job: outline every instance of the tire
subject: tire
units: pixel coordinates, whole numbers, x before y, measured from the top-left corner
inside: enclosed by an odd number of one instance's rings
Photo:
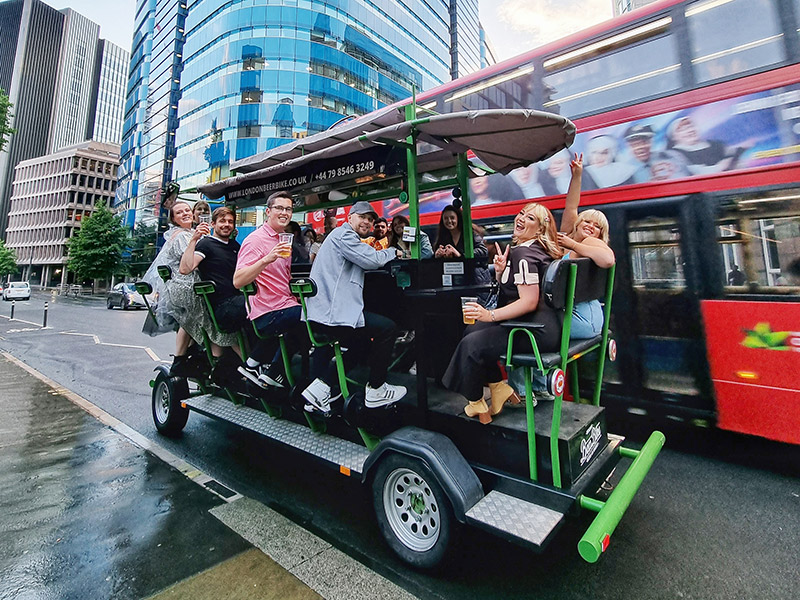
[[[188,385],[185,379],[170,377],[162,371],[157,376],[153,385],[152,398],[152,414],[155,425],[160,434],[170,437],[178,435],[184,428],[188,419],[190,410],[181,406],[181,400],[189,396]]]
[[[129,304],[128,300],[124,297],[122,297],[120,301],[120,308],[123,310],[127,310],[129,306]]]
[[[384,538],[393,551],[405,562],[415,568],[429,570],[441,566],[447,557],[449,549],[455,547],[458,526],[448,499],[428,467],[418,459],[391,452],[383,458],[377,467],[372,483],[373,503],[379,528]]]
[[[112,310],[113,308],[113,303],[111,299],[112,298],[107,298],[107,309]]]

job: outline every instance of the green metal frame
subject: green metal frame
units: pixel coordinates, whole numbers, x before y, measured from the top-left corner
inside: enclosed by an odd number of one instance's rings
[[[598,357],[593,398],[593,405],[599,405],[605,361],[605,349],[608,344],[610,314],[615,272],[615,265],[608,270],[604,302],[604,322],[601,335],[601,341],[580,353],[570,356],[569,351],[571,327],[578,268],[576,264],[570,264],[567,283],[566,300],[559,353],[561,360],[559,364],[549,369],[544,368],[539,350],[531,330],[524,327],[516,327],[511,330],[508,337],[506,356],[506,365],[509,369],[522,368],[525,377],[528,449],[530,479],[537,481],[537,455],[533,401],[531,385],[531,366],[515,367],[513,351],[514,339],[521,331],[528,335],[536,360],[538,371],[546,377],[559,367],[566,374],[569,368],[571,375],[571,390],[577,402],[579,399],[577,360],[594,350],[601,349]],[[562,488],[562,479],[558,441],[558,435],[560,430],[563,398],[562,394],[555,395],[550,433],[550,451],[553,485],[558,488]]]
[[[290,286],[292,294],[298,297],[300,302],[304,320],[309,338],[314,347],[333,346],[340,390],[344,398],[350,397],[349,383],[362,386],[362,384],[346,376],[340,343],[336,340],[325,342],[318,340],[313,333],[310,322],[307,317],[307,311],[306,298],[313,293],[313,284],[310,279],[300,281],[291,281]],[[359,426],[358,431],[366,447],[371,451],[380,443],[381,438],[373,435]],[[305,413],[310,426],[316,431],[315,426],[311,424],[316,423],[309,414]]]

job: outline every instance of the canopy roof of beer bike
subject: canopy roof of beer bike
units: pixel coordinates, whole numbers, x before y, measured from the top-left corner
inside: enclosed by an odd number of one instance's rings
[[[415,135],[418,173],[428,173],[454,167],[460,154],[470,151],[489,169],[502,173],[546,159],[573,143],[576,128],[569,119],[554,114],[531,110],[478,110],[436,115],[404,121],[400,110],[392,108],[346,122],[333,129],[276,148],[233,164],[240,174],[220,181],[202,185],[197,189],[213,200],[223,197],[238,204],[252,204],[256,197],[261,201],[273,191],[285,190],[291,193],[328,191],[334,184],[345,185],[403,176],[405,172],[409,136]]]

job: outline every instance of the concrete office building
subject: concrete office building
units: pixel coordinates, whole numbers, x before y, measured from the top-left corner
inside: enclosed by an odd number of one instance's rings
[[[10,139],[6,152],[0,153],[0,238],[6,229],[14,167],[21,161],[45,155],[63,147],[83,141],[96,130],[101,141],[118,141],[121,124],[111,124],[122,112],[128,64],[127,53],[111,44],[98,42],[99,26],[71,9],[56,10],[39,0],[7,0],[0,3],[0,88],[6,90],[13,105],[14,119],[12,125],[17,131]],[[100,69],[95,68],[99,59],[104,61]]]
[[[99,201],[111,206],[116,188],[119,159],[119,146],[86,141],[51,154],[20,162],[15,168],[5,244],[15,250],[22,273],[22,280],[29,280],[31,285],[54,286],[67,284],[67,241],[80,227],[82,221],[90,216]]]
[[[613,8],[613,14],[615,17],[655,2],[657,0],[612,0]]]
[[[139,0],[122,149],[118,207],[129,210],[128,223],[158,216],[161,188],[172,179],[188,191],[201,183],[227,176],[235,162],[291,140],[323,131],[345,116],[363,114],[410,96],[413,89],[424,90],[481,67],[481,47],[476,0],[299,0],[280,4],[263,0]],[[178,62],[163,56],[156,60],[159,36],[167,39]],[[164,68],[162,76],[149,71]]]

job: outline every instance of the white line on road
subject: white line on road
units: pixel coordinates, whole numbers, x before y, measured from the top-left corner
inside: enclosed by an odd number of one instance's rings
[[[41,329],[41,328],[40,324],[27,321],[22,319],[16,318],[14,318],[13,321],[23,323],[35,326],[36,327]],[[13,320],[8,316],[4,315],[0,315],[0,317],[1,317],[9,321]]]
[[[155,352],[151,348],[143,346],[113,343],[102,342],[97,335],[91,334],[67,331],[63,331],[59,334],[76,336],[91,337],[96,345],[101,345],[115,347],[127,348],[144,350],[153,361],[158,362],[169,362],[161,360]]]

